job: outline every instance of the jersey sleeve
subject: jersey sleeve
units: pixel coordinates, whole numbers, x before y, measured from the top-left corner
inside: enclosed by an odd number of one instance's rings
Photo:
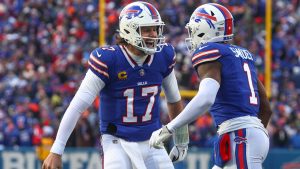
[[[176,63],[176,54],[173,46],[169,44],[165,44],[164,48],[163,49],[164,54],[166,59],[166,63],[167,67],[166,71],[165,71],[163,76],[165,77],[169,75],[173,70]]]
[[[89,69],[103,81],[106,83],[109,81],[109,63],[110,63],[112,58],[111,53],[106,51],[101,48],[97,48],[91,52],[90,56],[88,61]]]
[[[212,44],[205,44],[201,46],[194,52],[194,53],[192,57],[192,64],[194,68],[195,68],[202,63],[207,62],[214,61],[221,57],[221,52],[219,48]]]

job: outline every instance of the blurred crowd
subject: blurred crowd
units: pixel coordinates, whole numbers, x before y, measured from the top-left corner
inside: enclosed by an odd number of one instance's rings
[[[2,0],[0,4],[0,148],[16,146],[32,146],[39,145],[43,137],[54,138],[61,119],[70,101],[74,95],[87,69],[87,60],[91,51],[99,45],[99,26],[98,0]],[[273,2],[272,41],[272,95],[270,102],[274,113],[268,129],[271,140],[271,147],[300,148],[300,0],[278,0]],[[186,90],[193,90],[197,89],[198,80],[190,62],[191,55],[184,44],[187,33],[184,27],[195,8],[200,5],[212,1],[202,0],[197,1],[191,0],[174,0],[170,1],[160,0],[154,1],[150,2],[156,6],[166,24],[164,32],[168,42],[175,46],[177,54],[177,64],[175,68],[180,88]],[[255,56],[260,81],[264,81],[265,29],[265,0],[214,0],[229,8],[235,19],[235,37],[233,43],[249,49]],[[99,136],[97,114],[99,103],[96,101],[88,110],[84,112],[68,142],[68,146],[97,146]],[[208,113],[194,122],[190,127],[191,145],[205,147],[213,146],[213,141],[216,137],[216,130],[211,117]],[[105,26],[106,30],[106,44],[115,44],[114,36],[118,27],[118,16],[122,7],[133,0],[106,0]],[[162,110],[162,118],[164,122],[168,121],[166,114],[166,107],[163,99]],[[185,99],[185,104],[190,100]]]

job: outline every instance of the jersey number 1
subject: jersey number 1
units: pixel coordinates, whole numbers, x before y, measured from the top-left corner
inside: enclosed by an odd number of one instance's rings
[[[137,121],[137,116],[134,116],[134,89],[126,89],[124,92],[124,96],[127,97],[127,101],[126,108],[127,112],[126,116],[123,117],[123,122],[128,123],[136,123]],[[145,122],[151,120],[152,116],[151,114],[155,100],[155,95],[157,95],[158,91],[158,87],[156,86],[153,86],[149,87],[143,87],[142,90],[142,96],[146,97],[148,94],[152,94],[151,96],[148,104],[143,117],[142,118],[142,122]]]
[[[251,96],[249,97],[251,105],[252,104],[253,104],[257,105],[258,101],[257,97],[255,95],[253,84],[252,79],[251,72],[248,64],[246,63],[244,63],[243,68],[246,73],[248,81],[249,86],[250,88]]]

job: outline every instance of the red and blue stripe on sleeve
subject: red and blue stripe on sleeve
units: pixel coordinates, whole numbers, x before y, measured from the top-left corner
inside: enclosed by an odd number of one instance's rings
[[[193,67],[197,67],[200,64],[206,62],[213,61],[217,59],[222,56],[221,55],[219,49],[210,49],[208,50],[202,51],[204,50],[202,50],[195,53],[192,58],[192,63]]]
[[[96,75],[104,81],[107,81],[109,77],[108,71],[108,67],[106,63],[101,60],[101,54],[98,53],[97,49],[93,51],[90,55],[90,57],[88,61],[89,67]]]

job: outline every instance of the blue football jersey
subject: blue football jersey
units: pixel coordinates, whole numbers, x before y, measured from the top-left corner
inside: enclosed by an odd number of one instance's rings
[[[216,125],[219,125],[226,120],[238,117],[250,115],[251,116],[257,116],[259,109],[259,99],[257,83],[257,74],[254,62],[255,62],[254,58],[251,53],[247,50],[238,46],[228,44],[218,43],[206,43],[201,46],[197,49],[193,55],[192,59],[192,63],[195,68],[202,63],[212,61],[217,61],[222,64],[221,73],[221,83],[220,88],[217,94],[215,102],[211,107],[210,111],[215,121]]]
[[[142,66],[138,66],[124,46],[117,45],[108,47],[95,49],[91,54],[89,60],[89,69],[105,82],[105,86],[100,93],[100,106],[99,110],[100,122],[100,132],[103,134],[111,134],[129,141],[143,141],[149,139],[153,131],[159,129],[162,125],[160,119],[160,97],[161,87],[163,79],[171,73],[175,64],[175,55],[174,48],[170,45],[167,44],[163,47],[162,51],[148,56]]]

